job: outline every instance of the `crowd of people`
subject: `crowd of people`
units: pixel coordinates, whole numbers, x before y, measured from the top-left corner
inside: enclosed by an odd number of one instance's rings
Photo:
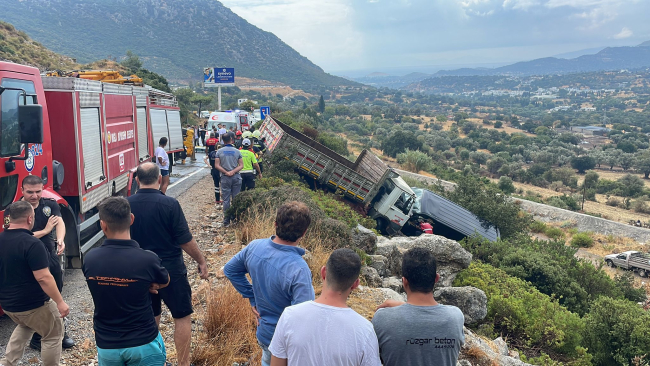
[[[334,250],[318,274],[323,285],[318,299],[312,283],[312,273],[303,257],[306,251],[298,245],[311,224],[311,212],[304,203],[294,201],[278,206],[275,222],[276,232],[272,237],[252,241],[224,265],[224,274],[240,294],[248,300],[257,322],[257,339],[261,349],[263,366],[340,366],[455,365],[464,340],[462,312],[458,308],[437,303],[433,295],[434,286],[439,279],[435,258],[427,248],[414,248],[403,254],[402,281],[407,297],[406,302],[389,300],[380,305],[371,323],[346,305],[348,297],[358,287],[362,263],[358,253],[348,248]],[[156,162],[142,163],[137,169],[138,192],[131,197],[108,197],[98,205],[100,226],[106,238],[100,247],[91,250],[84,256],[83,271],[94,305],[94,329],[99,366],[132,365],[167,366],[165,344],[159,330],[163,302],[174,320],[174,342],[179,366],[190,366],[192,322],[192,293],[182,252],[195,260],[200,278],[208,279],[207,263],[190,230],[179,202],[165,194],[168,160],[156,153]],[[28,342],[40,350],[44,366],[60,365],[61,349],[75,345],[66,333],[63,320],[71,310],[62,297],[62,274],[58,257],[65,248],[65,230],[57,203],[42,197],[43,181],[37,176],[27,176],[22,183],[23,198],[9,206],[5,212],[5,231],[0,234],[0,306],[17,325],[6,347],[0,366],[17,366]],[[254,188],[254,176],[263,174],[254,148],[254,131],[245,136],[227,132],[217,136],[211,132],[206,142],[215,188],[215,200],[227,211],[231,200],[240,190]],[[167,141],[162,137],[160,144],[163,151]],[[228,227],[231,218],[224,217],[224,225]],[[241,148],[235,145],[239,137]]]

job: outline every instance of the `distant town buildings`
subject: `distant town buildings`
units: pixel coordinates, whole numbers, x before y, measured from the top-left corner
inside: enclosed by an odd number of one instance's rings
[[[570,131],[583,134],[585,136],[603,136],[608,133],[610,129],[604,127],[588,126],[572,126],[571,128],[570,126]]]

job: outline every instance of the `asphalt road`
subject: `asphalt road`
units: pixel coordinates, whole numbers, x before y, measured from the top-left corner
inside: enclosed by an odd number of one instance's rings
[[[62,292],[64,299],[71,308],[71,312],[67,319],[67,327],[71,336],[77,341],[77,348],[81,346],[85,339],[95,339],[91,330],[78,328],[78,324],[82,320],[86,321],[92,318],[92,299],[88,290],[82,271],[78,269],[65,271],[65,284]],[[192,161],[188,158],[183,166],[178,160],[173,168],[167,195],[172,197],[177,198],[204,177],[209,174],[209,170],[203,162],[204,153],[196,153],[196,161]],[[4,355],[6,345],[15,326],[12,320],[4,315],[0,320],[0,358]],[[21,365],[28,365],[30,360],[40,359],[40,353],[27,347]]]

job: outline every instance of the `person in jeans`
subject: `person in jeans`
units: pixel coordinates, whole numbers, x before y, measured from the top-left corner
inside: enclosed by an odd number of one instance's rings
[[[298,247],[298,243],[306,232],[311,222],[310,210],[304,203],[293,201],[284,204],[278,208],[276,218],[276,235],[266,239],[253,240],[224,266],[224,273],[236,289],[244,298],[249,299],[252,309],[258,320],[257,340],[263,352],[262,366],[270,366],[271,354],[268,348],[274,333],[277,322],[286,307],[315,299],[315,294],[310,269],[302,256],[306,253],[303,248]],[[247,273],[251,277],[252,283],[246,278]]]
[[[190,366],[191,337],[192,325],[191,316],[193,312],[192,301],[192,293],[183,256],[184,251],[197,262],[199,275],[203,279],[208,279],[208,270],[206,261],[196,241],[192,235],[179,202],[175,199],[161,193],[157,188],[161,178],[160,171],[156,165],[148,162],[138,166],[136,174],[140,188],[136,194],[128,197],[132,212],[135,218],[131,228],[131,236],[143,249],[152,251],[160,257],[171,278],[169,286],[160,290],[158,294],[151,294],[153,312],[158,324],[162,311],[162,301],[167,306],[174,320],[174,338],[179,366]]]
[[[438,304],[433,295],[434,284],[439,280],[435,258],[428,248],[412,248],[404,254],[402,265],[402,282],[407,295],[407,303],[389,300],[380,306],[372,321],[379,341],[380,353],[384,366],[410,365],[417,366],[434,365],[455,366],[464,340],[463,326],[465,317],[458,307]]]
[[[43,366],[59,366],[62,349],[61,344],[64,332],[63,318],[69,314],[69,306],[65,303],[49,270],[49,254],[41,241],[33,236],[31,231],[34,224],[34,210],[31,204],[25,201],[18,201],[7,207],[10,212],[8,229],[0,234],[0,305],[8,316],[17,324],[7,344],[4,357],[0,361],[1,366],[17,366],[24,353],[25,346],[35,332],[41,334],[41,356]]]
[[[130,227],[134,219],[128,201],[122,197],[110,197],[103,200],[99,205],[100,226],[106,237],[102,245],[89,251],[84,257],[83,272],[93,299],[95,309],[93,318],[99,366],[110,366],[134,365],[143,366],[162,366],[166,360],[166,351],[162,337],[159,333],[151,305],[150,291],[155,293],[169,284],[170,278],[166,269],[162,267],[160,258],[154,252],[143,250],[130,236]]]
[[[223,206],[224,218],[223,226],[227,228],[230,224],[230,218],[226,212],[230,207],[232,198],[239,194],[241,187],[242,179],[239,173],[243,168],[243,158],[241,152],[232,145],[235,136],[229,132],[221,136],[226,146],[216,151],[214,167],[221,172],[220,183]]]
[[[169,157],[165,149],[168,141],[167,137],[161,137],[159,141],[159,146],[155,150],[154,155],[156,164],[159,168],[162,176],[162,180],[159,188],[162,193],[165,194],[170,182],[169,172],[170,170],[170,164]]]
[[[346,302],[352,291],[359,286],[359,276],[361,268],[361,261],[358,254],[349,248],[334,250],[320,274],[323,284],[322,292],[318,299],[287,307],[282,314],[277,324],[269,349],[272,354],[271,366],[299,365],[304,366],[381,366],[377,337],[370,322],[347,306]]]

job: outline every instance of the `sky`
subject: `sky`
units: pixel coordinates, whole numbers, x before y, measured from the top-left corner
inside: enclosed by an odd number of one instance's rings
[[[273,33],[294,49],[328,72],[348,76],[359,76],[372,72],[384,72],[397,75],[415,71],[432,72],[436,70],[470,66],[493,66],[604,46],[631,46],[650,40],[650,0],[222,0],[223,4],[255,26]]]

